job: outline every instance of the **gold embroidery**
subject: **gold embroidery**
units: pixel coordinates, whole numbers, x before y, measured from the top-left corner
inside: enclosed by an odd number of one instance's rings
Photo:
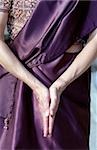
[[[4,11],[9,11],[8,26],[8,31],[11,39],[14,39],[17,35],[21,29],[22,29],[26,22],[29,18],[30,16],[32,11],[34,11],[34,9],[36,6],[36,4],[40,1],[38,0],[0,0],[0,12],[1,10]]]
[[[0,0],[0,9],[3,9],[7,11],[9,10],[11,2],[10,4],[10,0]]]

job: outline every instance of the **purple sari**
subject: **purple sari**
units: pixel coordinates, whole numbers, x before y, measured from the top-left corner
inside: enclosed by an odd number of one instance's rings
[[[89,70],[87,71],[64,90],[61,97],[59,108],[57,112],[54,126],[53,137],[51,138],[44,138],[42,135],[42,123],[36,97],[34,96],[33,92],[27,85],[10,74],[4,68],[0,66],[0,148],[9,150],[20,149],[24,149],[59,150],[63,149],[68,150],[88,150],[89,120],[89,105],[90,101],[89,90],[89,80],[90,82]],[[79,53],[67,53],[66,50],[76,41],[83,43],[83,41],[86,42],[89,35],[97,26],[97,1],[80,1],[78,0],[74,1],[68,0],[64,1],[57,0],[55,1],[40,1],[35,10],[23,28],[14,40],[7,43],[13,52],[31,73],[35,76],[44,84],[49,88],[52,83],[66,70],[78,54]]]

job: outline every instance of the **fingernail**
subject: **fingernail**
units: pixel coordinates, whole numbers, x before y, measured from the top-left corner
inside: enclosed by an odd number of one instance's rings
[[[52,136],[52,134],[49,134],[48,137],[51,138]]]
[[[43,137],[47,137],[46,134],[43,134]]]
[[[47,137],[47,135],[44,131],[43,133],[43,137]]]

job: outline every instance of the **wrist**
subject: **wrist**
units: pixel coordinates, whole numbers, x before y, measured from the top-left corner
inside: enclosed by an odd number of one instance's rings
[[[45,86],[34,76],[30,73],[29,74],[27,77],[27,81],[26,79],[27,83],[27,85],[33,90],[37,89],[41,87],[41,88]]]
[[[25,79],[27,85],[33,90],[35,89],[38,84],[38,81],[37,80],[33,75],[29,73]]]
[[[58,82],[59,81],[61,86],[65,88],[68,86],[68,81],[66,79],[61,76],[58,78]]]
[[[65,81],[66,80],[63,80],[60,76],[52,85],[52,87],[56,87],[57,90],[61,93],[66,89],[67,85]]]
[[[59,78],[63,83],[62,82],[63,86],[67,86],[66,87],[72,82],[73,82],[73,81],[75,78],[75,68],[73,72],[71,69],[69,69],[63,73]]]

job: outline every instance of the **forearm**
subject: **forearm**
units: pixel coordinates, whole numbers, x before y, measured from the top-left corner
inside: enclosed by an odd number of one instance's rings
[[[5,43],[1,40],[0,41],[0,63],[6,70],[19,79],[26,83],[29,87],[34,88],[35,82],[38,82],[38,80],[29,72],[17,58]]]
[[[96,37],[95,39],[90,41],[77,56],[70,66],[69,67],[59,78],[60,79],[63,81],[63,86],[68,86],[70,83],[76,79],[87,70],[90,66],[92,62],[97,56],[97,44]]]

